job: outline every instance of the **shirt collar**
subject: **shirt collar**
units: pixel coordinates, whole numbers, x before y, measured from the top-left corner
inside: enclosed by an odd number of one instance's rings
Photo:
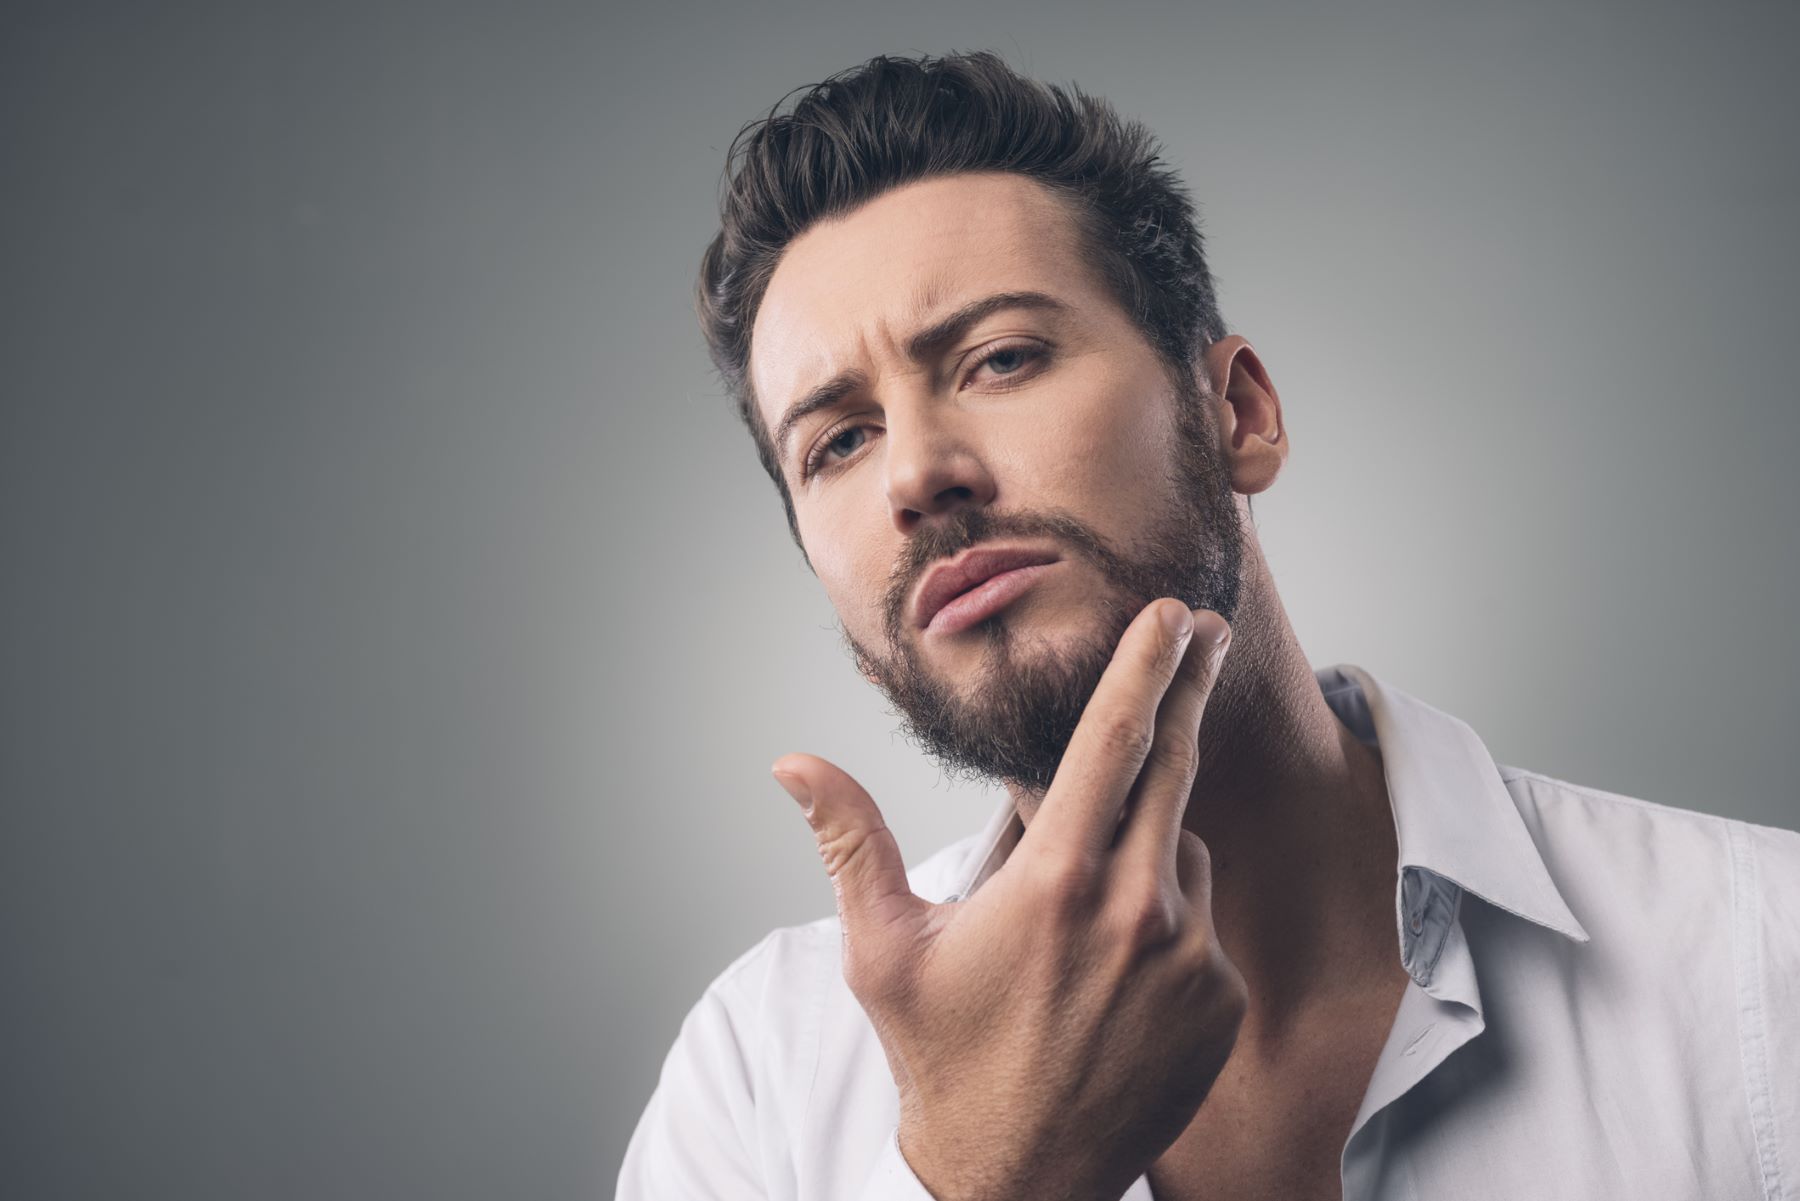
[[[1357,738],[1381,752],[1399,850],[1396,897],[1403,961],[1416,978],[1430,976],[1443,933],[1456,902],[1455,888],[1466,889],[1501,909],[1582,943],[1589,937],[1558,891],[1486,746],[1466,723],[1376,679],[1360,667],[1342,664],[1314,670],[1326,703]],[[959,885],[947,900],[969,896],[1003,863],[1024,831],[1010,798],[1004,799],[976,840],[957,877]],[[1435,946],[1417,946],[1421,933]],[[1434,887],[1433,877],[1456,887]]]

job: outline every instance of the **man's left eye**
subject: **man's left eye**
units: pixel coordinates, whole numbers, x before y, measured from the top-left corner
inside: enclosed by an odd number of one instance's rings
[[[1016,374],[1026,365],[1043,355],[1041,348],[1024,345],[998,347],[984,355],[976,364],[971,374],[978,372],[983,368],[991,368],[997,376],[1008,376]]]

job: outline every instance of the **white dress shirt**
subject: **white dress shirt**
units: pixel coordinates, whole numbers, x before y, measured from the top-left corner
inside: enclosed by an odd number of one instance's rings
[[[1800,834],[1615,795],[1495,763],[1470,726],[1346,664],[1315,672],[1329,706],[1363,742],[1380,750],[1398,838],[1397,952],[1410,980],[1340,1157],[1343,1198],[1800,1200]],[[836,916],[772,932],[723,970],[687,1015],[628,1147],[616,1193],[620,1201],[695,1199],[794,1201],[933,1201],[896,1148],[898,1094],[876,1035],[842,977]],[[971,894],[1005,859],[1023,829],[1008,800],[981,830],[908,869],[913,891],[934,902]],[[1147,1177],[1139,1177],[1124,1201],[1153,1201]]]

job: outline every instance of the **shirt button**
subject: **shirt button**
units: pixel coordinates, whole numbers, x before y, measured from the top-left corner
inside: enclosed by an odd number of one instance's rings
[[[1409,927],[1413,934],[1418,934],[1422,933],[1423,923],[1421,914],[1414,914],[1409,922]]]

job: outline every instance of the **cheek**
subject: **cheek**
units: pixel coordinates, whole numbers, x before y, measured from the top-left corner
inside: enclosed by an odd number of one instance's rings
[[[1172,417],[1158,396],[1115,385],[1080,388],[1070,402],[1058,405],[1050,417],[1036,416],[1021,422],[1009,444],[1019,449],[1014,466],[1023,473],[1014,478],[1034,480],[1033,489],[1042,488],[1045,502],[1079,513],[1087,508],[1130,505],[1140,493],[1147,495],[1157,488],[1175,436]]]
[[[860,640],[869,641],[873,631],[880,631],[882,621],[883,587],[890,571],[897,548],[883,547],[866,538],[846,537],[840,529],[835,535],[821,530],[818,542],[807,544],[819,548],[811,557],[812,564],[831,604],[846,628]],[[802,529],[809,539],[814,536],[804,524]]]

